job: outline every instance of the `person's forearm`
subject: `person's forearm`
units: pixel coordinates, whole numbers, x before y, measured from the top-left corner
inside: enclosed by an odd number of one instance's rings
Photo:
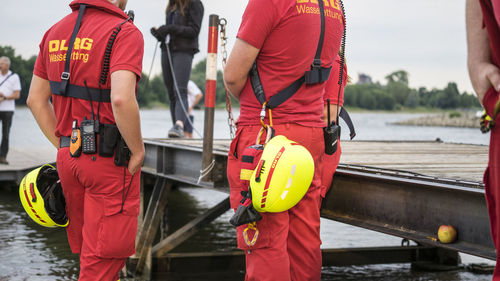
[[[248,43],[238,38],[236,41],[224,70],[224,82],[229,92],[235,97],[239,99],[241,92],[245,85],[248,78],[248,74],[252,66],[258,55],[260,50],[254,47]]]
[[[111,76],[111,100],[113,112],[117,126],[132,154],[144,154],[144,146],[141,133],[139,107],[135,95],[135,89],[136,77],[134,73],[124,70],[113,72]]]
[[[57,122],[52,105],[50,102],[50,98],[51,94],[50,89],[49,82],[35,75],[33,75],[28,97],[27,104],[31,111],[37,123],[44,134],[51,143],[57,148],[59,148],[59,138],[55,135],[55,131]]]
[[[468,55],[468,65],[469,71],[475,71],[474,67],[478,64],[483,63],[491,63],[491,56],[490,52],[489,41],[487,31],[483,26],[482,14],[480,4],[478,0],[466,0],[466,23]]]
[[[467,59],[468,69],[471,83],[480,103],[482,103],[486,93],[492,86],[498,92],[500,89],[500,70],[492,61],[489,38],[487,31],[483,26],[483,17],[479,0],[467,0],[466,5],[466,21],[468,56]]]
[[[203,96],[200,92],[199,94],[195,96],[195,100],[193,102],[192,107],[195,107],[199,102]]]
[[[230,94],[234,96],[235,98],[239,100],[240,96],[241,93],[246,83],[247,77],[244,79],[236,81],[231,81],[231,82],[224,80],[224,83],[226,87]]]
[[[17,91],[13,91],[15,92],[11,95],[6,98],[10,100],[15,100],[20,98],[20,92],[19,90]]]

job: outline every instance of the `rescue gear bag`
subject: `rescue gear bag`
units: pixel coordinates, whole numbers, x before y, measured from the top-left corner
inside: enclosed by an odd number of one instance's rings
[[[252,204],[252,200],[251,193],[249,189],[250,179],[254,171],[258,164],[262,154],[264,150],[264,145],[260,144],[256,144],[248,147],[243,151],[241,158],[240,181],[243,185],[244,189],[241,193],[242,197],[243,197],[234,215],[230,218],[230,223],[235,226],[239,226],[245,224],[250,223],[261,220],[262,216],[256,211]]]
[[[46,164],[24,175],[19,188],[19,194],[22,205],[28,215],[37,223],[46,227],[66,227],[69,222],[65,210],[65,200],[57,171],[53,166]]]
[[[98,142],[99,146],[99,156],[106,157],[113,157],[120,135],[119,131],[116,125],[110,124],[100,123],[99,138]]]

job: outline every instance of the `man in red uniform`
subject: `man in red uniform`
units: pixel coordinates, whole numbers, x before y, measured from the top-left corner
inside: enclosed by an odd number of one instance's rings
[[[144,147],[141,135],[138,105],[136,99],[136,84],[141,74],[143,51],[143,36],[123,10],[128,0],[77,0],[70,3],[72,12],[49,29],[41,42],[27,103],[43,133],[57,149],[57,166],[66,201],[66,209],[69,222],[67,233],[72,252],[80,255],[80,280],[104,280],[115,281],[119,279],[119,272],[128,257],[135,253],[135,240],[139,208],[140,170],[144,157]],[[95,130],[100,129],[95,135],[98,149],[95,153],[85,152],[86,147],[78,158],[69,156],[73,122],[82,125],[82,133],[91,131],[93,126],[83,127],[84,118],[88,122],[92,120]],[[115,165],[112,150],[110,154],[100,147],[116,140],[111,137],[107,138],[104,128],[115,128],[112,124],[116,125],[131,153],[129,161],[123,167]],[[106,51],[112,33],[116,39]]]
[[[328,98],[330,101],[330,112],[331,120],[334,120],[338,125],[337,114],[343,105],[344,99],[344,89],[348,81],[347,68],[345,64],[344,64],[340,95],[339,94],[339,84],[338,84],[341,66],[341,58],[338,54],[334,63],[329,79],[326,83],[324,97],[323,97],[325,105],[324,109],[323,118],[325,125],[328,125]],[[321,195],[323,199],[329,190],[333,179],[333,175],[337,168],[340,160],[341,152],[340,140],[337,144],[337,151],[331,155],[325,154],[322,161],[321,182]]]
[[[332,66],[340,46],[343,29],[343,18],[339,1],[335,0],[314,1],[304,0],[250,0],[244,13],[235,44],[224,72],[224,79],[229,91],[240,101],[240,116],[237,122],[238,128],[235,139],[231,143],[228,160],[228,178],[230,185],[231,206],[235,210],[242,198],[241,191],[247,188],[240,183],[240,168],[242,151],[250,145],[254,144],[260,128],[260,114],[262,106],[256,97],[249,79],[249,72],[255,60],[267,100],[289,86],[311,69],[311,63],[316,57],[317,49],[322,27],[320,13],[322,4],[324,9],[324,40],[320,54],[321,67],[327,68]],[[272,123],[277,135],[283,135],[307,148],[313,157],[315,164],[314,178],[308,191],[301,201],[288,211],[277,213],[262,213],[263,219],[257,222],[259,233],[256,243],[252,246],[246,245],[243,235],[244,224],[237,228],[238,247],[246,252],[246,280],[272,281],[307,280],[320,280],[322,263],[320,247],[321,243],[319,231],[320,225],[320,162],[325,150],[323,136],[323,94],[325,83],[302,85],[292,96],[272,110]],[[266,109],[265,124],[271,124],[270,115]]]
[[[490,116],[494,116],[495,106],[499,101],[500,80],[500,4],[498,1],[476,0],[467,0],[466,11],[468,54],[468,66],[471,82],[480,102]],[[484,176],[485,191],[489,214],[492,238],[497,252],[497,262],[493,276],[493,280],[500,280],[500,268],[499,264],[500,258],[498,251],[500,251],[500,113],[496,119],[496,124],[491,131],[490,141],[489,160],[488,167]]]

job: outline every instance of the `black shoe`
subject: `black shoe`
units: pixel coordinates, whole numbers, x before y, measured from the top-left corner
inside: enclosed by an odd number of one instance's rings
[[[0,156],[0,164],[8,165],[9,163],[6,159],[6,157],[4,157]]]
[[[183,138],[184,134],[183,128],[178,124],[176,124],[169,130],[168,134],[168,137],[171,138]]]

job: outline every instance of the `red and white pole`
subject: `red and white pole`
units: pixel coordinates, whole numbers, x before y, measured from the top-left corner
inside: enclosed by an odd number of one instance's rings
[[[209,22],[208,47],[206,69],[205,101],[205,110],[204,131],[203,146],[202,169],[202,173],[199,180],[208,181],[213,181],[211,177],[212,173],[211,173],[213,157],[212,155],[213,149],[214,114],[215,110],[216,93],[217,71],[218,32],[219,20],[219,15],[209,15]]]

